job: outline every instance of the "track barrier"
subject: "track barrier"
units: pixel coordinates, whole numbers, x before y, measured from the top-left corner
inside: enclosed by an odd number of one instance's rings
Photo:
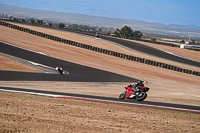
[[[181,68],[176,66],[155,61],[142,58],[129,55],[124,54],[109,50],[100,48],[85,44],[80,43],[65,39],[51,35],[45,33],[39,32],[26,28],[21,27],[16,25],[5,22],[0,20],[0,25],[4,26],[18,30],[31,34],[35,35],[52,40],[63,43],[78,47],[86,49],[97,52],[104,54],[110,55],[113,56],[124,59],[132,61],[136,61],[137,62],[162,68],[175,71],[180,72],[197,76],[200,76],[200,72],[195,71]],[[79,32],[85,32],[83,31],[75,30]],[[171,44],[172,47],[176,46],[172,44]],[[96,34],[93,32],[88,32],[94,34]],[[131,39],[130,37],[129,39]]]

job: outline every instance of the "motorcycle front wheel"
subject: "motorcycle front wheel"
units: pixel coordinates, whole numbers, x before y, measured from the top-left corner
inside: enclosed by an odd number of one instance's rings
[[[143,101],[145,98],[146,100],[147,94],[146,92],[141,92],[136,96],[136,100],[139,101]]]
[[[126,93],[121,93],[119,96],[120,101],[121,100],[125,99],[126,95]]]

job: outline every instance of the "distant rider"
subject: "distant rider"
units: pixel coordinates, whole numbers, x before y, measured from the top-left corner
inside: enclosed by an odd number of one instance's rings
[[[56,69],[55,70],[61,74],[63,74],[63,69],[60,67],[56,67]]]

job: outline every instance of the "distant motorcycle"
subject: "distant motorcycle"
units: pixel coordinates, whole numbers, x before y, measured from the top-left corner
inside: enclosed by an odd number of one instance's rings
[[[130,85],[124,88],[127,89],[122,93],[119,95],[119,99],[123,100],[123,99],[127,98],[125,99],[134,99],[138,101],[142,101],[146,99],[147,95],[146,91],[147,92],[148,92],[150,88],[146,87],[140,87],[142,88],[138,87],[135,87],[134,85]]]
[[[95,37],[99,37],[99,33],[97,33],[96,32]]]
[[[68,72],[64,71],[63,70],[61,67],[56,67],[55,70],[62,75],[66,74],[70,74]]]

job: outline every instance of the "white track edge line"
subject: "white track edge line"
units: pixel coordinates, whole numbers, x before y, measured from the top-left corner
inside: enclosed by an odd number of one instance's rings
[[[50,94],[38,93],[32,92],[18,91],[12,90],[0,89],[0,91],[10,92],[21,93],[29,94],[36,95],[44,96],[55,97],[59,97],[56,95]]]
[[[114,103],[122,104],[133,105],[143,106],[150,107],[162,108],[175,110],[188,111],[196,112],[200,113],[200,111],[198,110],[192,110],[188,109],[178,108],[163,106],[150,105],[146,104],[131,103],[125,102],[120,102],[108,100],[97,99],[89,98],[77,97],[62,95],[49,94],[39,93],[32,92],[18,91],[12,90],[0,89],[0,91],[11,92],[22,93],[35,95],[44,96],[55,97],[60,98],[64,97],[63,98],[67,97],[65,98],[72,98],[83,99],[87,100],[100,101]]]

